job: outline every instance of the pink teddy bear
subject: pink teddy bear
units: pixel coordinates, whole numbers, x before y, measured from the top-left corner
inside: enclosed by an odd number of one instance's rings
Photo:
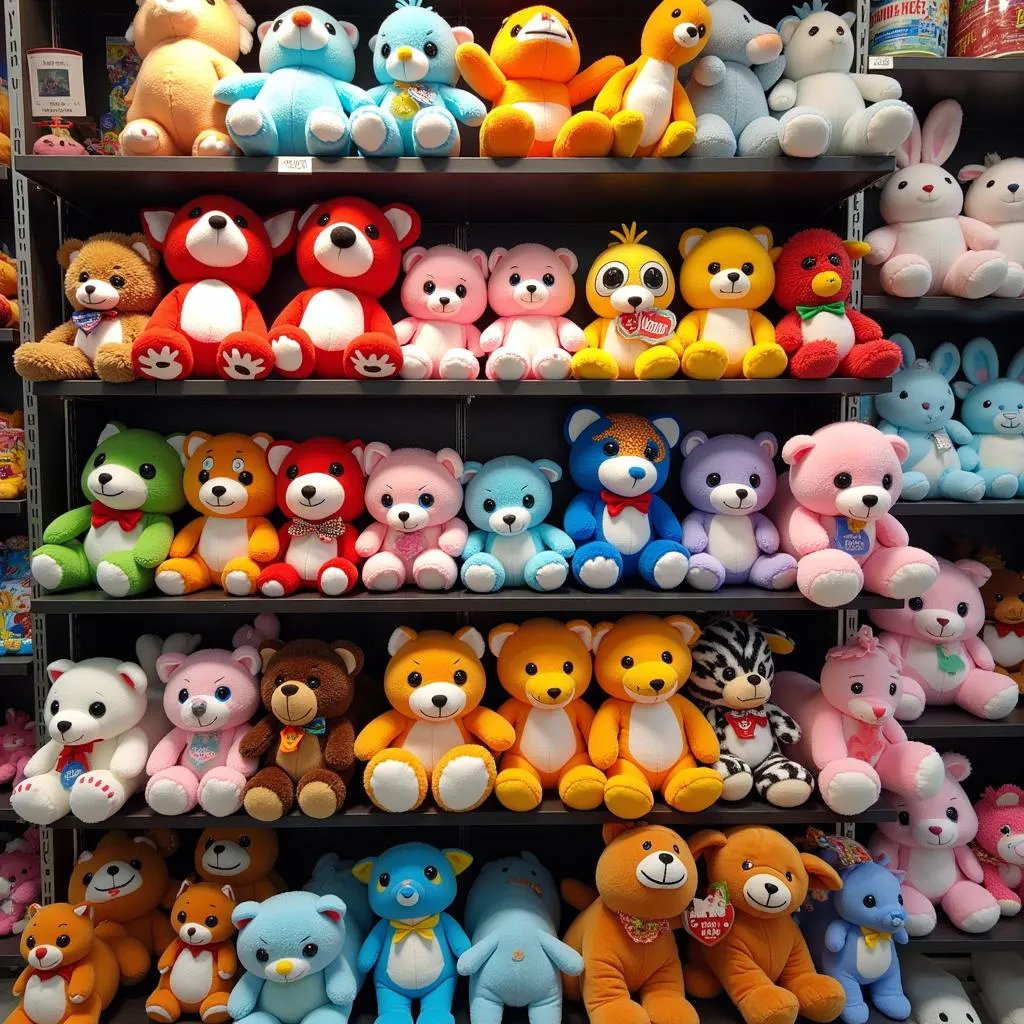
[[[29,828],[21,836],[8,842],[0,858],[0,936],[21,932],[25,925],[25,915],[29,906],[41,898],[41,882],[39,832],[37,828]]]
[[[10,708],[6,710],[5,723],[0,729],[0,784],[10,783],[15,786],[25,779],[24,771],[25,766],[35,751],[35,729],[34,722],[26,712]]]
[[[985,887],[996,899],[999,904],[1002,916],[1014,916],[1020,912],[1024,895],[1024,803],[1024,789],[1007,783],[997,788],[987,787],[974,807],[979,822],[976,841],[971,847],[982,866]]]
[[[924,799],[936,795],[945,776],[942,760],[932,746],[908,740],[902,727],[894,720],[903,684],[897,662],[881,645],[868,626],[862,626],[853,643],[830,649],[822,669],[820,685],[797,672],[777,673],[773,687],[778,703],[801,725],[801,740],[787,751],[817,769],[819,789],[826,804],[840,816],[857,816],[875,803],[883,789],[908,797]]]
[[[525,243],[508,250],[498,247],[491,252],[489,259],[490,279],[488,287],[489,305],[498,318],[481,333],[480,342],[483,353],[489,353],[485,369],[486,378],[493,380],[547,379],[560,380],[570,376],[571,354],[584,347],[586,340],[583,330],[564,316],[573,305],[576,293],[573,275],[578,267],[575,253],[565,248],[553,250],[541,244]]]
[[[982,886],[983,870],[970,846],[978,828],[978,819],[969,799],[960,784],[971,772],[970,762],[961,754],[947,753],[941,756],[945,767],[945,777],[937,794],[927,799],[896,797],[893,801],[898,813],[898,821],[880,823],[870,843],[870,850],[875,859],[886,854],[889,868],[906,872],[902,888],[907,916],[906,927],[911,937],[930,934],[936,923],[935,903],[939,903],[955,927],[969,933],[981,933],[990,930],[1000,918],[1000,907],[994,896]]]
[[[427,249],[418,245],[408,250],[402,262],[406,273],[401,290],[402,305],[409,316],[395,325],[397,338],[402,347],[403,365],[399,375],[405,379],[436,379],[475,380],[479,375],[480,333],[475,323],[487,309],[487,256],[480,248],[466,252],[450,245],[440,245]]]
[[[902,671],[920,687],[920,696],[912,694],[902,702],[897,716],[905,720],[919,717],[925,705],[956,705],[982,718],[997,719],[1005,717],[1017,706],[1019,689],[1012,678],[994,671],[995,664],[990,652],[978,635],[984,624],[985,614],[984,602],[979,589],[991,576],[991,570],[978,561],[963,559],[955,563],[938,558],[939,578],[920,595],[911,598],[902,609],[870,611],[869,615],[875,625],[886,631],[881,634],[883,644],[902,659]]]
[[[848,604],[863,588],[886,597],[905,599],[923,594],[939,575],[935,559],[925,551],[908,545],[909,536],[903,526],[889,513],[902,487],[901,463],[909,454],[908,442],[897,436],[884,434],[871,425],[850,421],[830,424],[809,435],[796,435],[783,446],[782,458],[792,469],[781,477],[767,517],[779,527],[782,550],[798,558],[797,587],[806,598],[827,608]]]
[[[257,762],[243,757],[238,749],[249,727],[249,720],[260,704],[259,677],[262,669],[260,656],[255,647],[242,646],[234,650],[206,649],[190,654],[165,652],[156,661],[156,671],[164,685],[163,708],[174,728],[153,748],[145,768],[150,777],[145,792],[147,803],[161,815],[185,814],[198,803],[204,810],[218,818],[235,813],[239,809],[246,780],[256,773]]]
[[[364,451],[364,466],[367,477],[365,499],[367,509],[376,521],[363,531],[356,544],[356,552],[366,560],[362,569],[362,580],[367,589],[374,591],[396,591],[409,580],[424,590],[448,590],[458,578],[458,569],[454,559],[462,554],[468,535],[468,526],[457,517],[463,502],[462,476],[464,462],[454,450],[445,447],[436,453],[417,448],[392,449],[383,442],[371,442]]]

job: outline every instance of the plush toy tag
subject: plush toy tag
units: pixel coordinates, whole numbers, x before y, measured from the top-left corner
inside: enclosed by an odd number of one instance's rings
[[[717,882],[710,886],[706,897],[702,899],[694,899],[689,908],[684,912],[683,923],[685,930],[700,943],[707,946],[712,946],[720,942],[731,929],[735,919],[735,908],[730,902],[727,883]]]
[[[305,734],[305,730],[301,727],[291,726],[287,726],[281,731],[280,738],[279,752],[283,754],[294,753],[298,748]]]
[[[197,767],[202,767],[205,763],[214,759],[218,755],[220,748],[220,736],[216,733],[208,734],[193,734],[189,742],[188,753],[189,760]]]
[[[619,335],[628,339],[639,339],[648,344],[657,344],[674,333],[677,321],[674,313],[666,309],[654,309],[619,314],[617,318],[616,329]]]
[[[932,433],[932,438],[935,448],[938,453],[945,453],[953,450],[953,445],[945,429],[941,429]]]
[[[421,84],[409,86],[408,91],[409,96],[421,107],[435,105],[437,96],[435,91]]]
[[[866,555],[871,551],[871,537],[865,529],[866,521],[844,517],[837,517],[835,523],[835,547],[844,552],[853,556]]]
[[[88,769],[88,765],[80,760],[73,760],[64,765],[59,776],[61,786],[66,790],[70,790],[76,782],[79,777]]]

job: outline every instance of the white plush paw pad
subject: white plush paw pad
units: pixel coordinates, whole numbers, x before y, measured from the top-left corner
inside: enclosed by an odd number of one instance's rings
[[[353,120],[351,129],[353,138],[357,146],[362,150],[370,152],[375,152],[383,146],[387,135],[387,125],[377,112],[369,111]]]
[[[265,369],[266,365],[265,360],[250,353],[242,353],[237,347],[223,352],[222,357],[222,369],[229,378],[235,380],[251,380],[258,379]]]
[[[850,572],[829,572],[818,577],[810,584],[807,595],[812,602],[824,607],[836,607],[847,604],[855,598],[860,591],[862,583],[862,579],[859,574]]]
[[[201,1014],[201,1019],[205,1022],[213,1015],[225,1012],[227,1009],[227,1003],[221,1004],[213,1004],[205,1008]],[[223,980],[227,980],[222,973],[222,975],[220,975]]]
[[[660,557],[655,564],[653,572],[654,580],[657,586],[662,589],[673,589],[679,586],[687,576],[688,558],[682,552],[672,551]]]
[[[607,589],[615,585],[619,578],[620,572],[619,568],[615,561],[603,556],[596,556],[585,561],[579,569],[579,579],[587,586],[593,589]]]
[[[138,364],[145,374],[153,379],[168,380],[175,380],[182,376],[183,372],[178,353],[167,345],[161,348],[150,348],[138,358]]]
[[[452,126],[449,120],[440,114],[426,113],[417,118],[414,128],[415,139],[423,149],[436,149],[448,142],[452,134]]]
[[[403,351],[403,365],[400,375],[403,379],[412,380],[424,380],[429,378],[431,367],[430,361],[420,352],[412,351],[407,346]]]
[[[31,570],[33,578],[45,589],[50,590],[56,589],[62,581],[63,573],[59,564],[50,555],[37,555],[31,559]]]
[[[150,152],[155,151],[159,144],[158,136],[145,125],[137,122],[130,122],[122,132],[124,142],[136,153]]]
[[[690,566],[686,574],[686,581],[691,588],[702,591],[715,591],[718,587],[718,577],[712,570],[705,567],[697,566]]]
[[[472,809],[484,800],[490,792],[491,783],[487,765],[476,756],[461,756],[452,759],[445,765],[437,785],[437,792],[444,806],[455,811],[462,811]]]
[[[528,367],[527,360],[517,353],[510,351],[498,351],[492,355],[489,363],[492,374],[499,380],[520,380],[526,372]]]
[[[349,590],[349,576],[341,569],[334,566],[325,570],[321,575],[319,585],[322,592],[328,596],[341,596]]]
[[[784,808],[792,808],[802,805],[810,796],[813,787],[809,782],[797,779],[786,779],[775,783],[768,787],[765,793],[765,799],[774,806]]]
[[[722,799],[728,801],[742,800],[750,794],[753,784],[752,774],[742,773],[729,776],[723,775],[723,784]]]
[[[108,595],[114,597],[125,597],[129,592],[131,584],[129,578],[123,569],[109,562],[101,562],[97,567],[96,577],[98,586]]]
[[[273,598],[279,598],[285,596],[285,588],[278,580],[269,580],[261,585],[260,590],[263,596]]]
[[[900,721],[913,721],[920,717],[924,710],[926,705],[924,700],[918,696],[910,694],[905,691],[901,696],[899,704],[897,705],[896,718]]]
[[[829,122],[819,114],[799,114],[788,120],[782,128],[782,136],[781,143],[784,150],[790,155],[812,158],[821,155],[828,147],[831,137],[831,127]]]
[[[867,126],[867,137],[870,147],[877,152],[884,154],[892,153],[908,136],[913,123],[911,112],[904,106],[891,105],[878,110]]]
[[[145,1009],[148,1017],[152,1019],[163,1021],[169,1021],[172,1019],[170,1014],[162,1007],[157,1005],[147,1005]]]
[[[1021,900],[1009,900],[1005,899],[998,901],[1000,910],[1002,916],[1016,916],[1021,910]]]
[[[414,769],[408,764],[399,760],[386,760],[377,765],[367,783],[367,787],[375,802],[386,810],[397,813],[406,812],[419,805],[420,799],[420,785]]]
[[[78,778],[70,792],[70,805],[72,813],[82,820],[88,822],[98,822],[104,820],[121,807],[124,801],[124,787],[109,771],[85,772]]]
[[[378,572],[371,577],[365,580],[367,587],[375,591],[384,592],[392,592],[398,590],[401,585],[401,579],[397,570],[391,569],[387,569]]]
[[[992,294],[1005,282],[1006,274],[1006,260],[1000,257],[986,261],[976,268],[970,277],[965,290],[965,296],[972,299],[984,297]]]
[[[463,580],[468,590],[479,593],[489,593],[493,591],[497,576],[495,570],[488,564],[475,564],[465,567],[463,574]]]
[[[186,790],[178,783],[170,779],[160,779],[152,782],[148,788],[146,796],[147,801],[156,812],[163,815],[176,815],[184,813],[189,807],[189,799]]]
[[[564,585],[568,572],[568,566],[562,563],[550,562],[537,569],[535,582],[538,588],[543,591],[553,591]]]
[[[222,817],[235,813],[242,805],[242,796],[240,784],[227,779],[210,778],[201,785],[199,793],[199,799],[202,806],[208,813],[218,817]]]
[[[988,701],[983,707],[984,717],[991,720],[1004,718],[1017,706],[1019,691],[1017,685],[1011,681],[1006,689]]]
[[[936,571],[928,565],[920,564],[904,566],[893,573],[889,582],[889,587],[892,597],[901,600],[905,600],[922,594],[931,587],[937,577]]]
[[[286,372],[295,372],[300,368],[303,355],[301,345],[295,340],[283,335],[271,341],[271,346],[274,354],[276,368]]]
[[[425,567],[418,570],[415,575],[415,582],[420,589],[430,591],[446,590],[451,584],[449,577],[440,569],[433,567]]]
[[[567,352],[558,351],[550,354],[537,361],[536,368],[538,375],[544,380],[560,380],[565,379],[569,376],[571,368],[571,358]]]
[[[797,576],[797,570],[794,566],[793,568],[785,570],[776,575],[772,581],[772,588],[775,590],[784,590],[789,589],[795,584]]]
[[[241,137],[249,137],[257,135],[263,126],[264,122],[263,116],[258,105],[252,100],[241,100],[231,105],[226,116],[226,124],[235,134]]]
[[[327,110],[317,110],[311,114],[308,124],[311,134],[320,141],[326,143],[336,143],[346,135],[348,128],[347,119],[339,112]]]
[[[215,135],[208,135],[200,141],[197,147],[197,153],[201,156],[229,156],[235,154],[237,151],[229,139],[222,138]]]
[[[934,930],[936,923],[936,915],[934,909],[929,913],[908,914],[905,925],[909,936],[918,937],[930,934]]]
[[[891,290],[899,297],[919,297],[924,295],[931,286],[932,276],[930,267],[925,264],[914,264],[900,269],[892,275],[890,283]]]
[[[830,780],[826,791],[823,795],[828,806],[837,813],[846,816],[861,814],[875,803],[880,793],[880,788],[872,778],[856,772],[844,772],[836,775]]]
[[[224,588],[226,592],[234,596],[248,596],[252,591],[252,584],[248,576],[245,572],[238,570],[225,574],[224,583]]]
[[[378,379],[390,377],[396,374],[398,369],[396,365],[387,354],[375,354],[365,355],[357,349],[352,358],[352,365],[355,372],[362,376]]]
[[[185,592],[185,581],[183,576],[179,572],[171,570],[160,572],[156,575],[156,583],[157,587],[161,592],[170,596],[182,596]]]
[[[455,356],[441,360],[440,373],[444,379],[455,380],[470,380],[474,378],[474,371],[478,371],[478,365],[474,357],[468,356]]]

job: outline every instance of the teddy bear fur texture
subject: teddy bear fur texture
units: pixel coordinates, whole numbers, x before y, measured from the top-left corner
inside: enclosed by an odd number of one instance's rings
[[[970,182],[964,201],[964,212],[966,216],[985,223],[997,233],[997,250],[1013,263],[1024,264],[1024,211],[1018,210],[1016,196],[1024,180],[1024,157],[1001,158],[997,152],[985,154],[984,164],[965,165],[958,173],[958,180],[964,183]]]
[[[4,723],[0,728],[0,784],[10,783],[13,787],[23,780],[25,766],[35,751],[36,746],[34,722],[26,712],[9,707],[5,712]]]
[[[27,920],[27,908],[41,897],[41,865],[39,831],[33,827],[6,843],[0,856],[0,935],[18,934],[24,930]]]
[[[274,870],[279,851],[277,836],[273,829],[261,827],[241,828],[214,826],[203,831],[197,840],[194,853],[194,865],[197,876],[203,881],[230,885],[238,901],[254,900],[258,902],[288,888]]]
[[[1014,784],[1005,784],[998,787],[987,787],[974,805],[979,825],[976,839],[971,848],[982,867],[985,888],[997,899],[1002,916],[1014,916],[1020,912],[1024,886],[1024,790]]]
[[[986,559],[986,563],[992,568],[992,575],[982,587],[981,592],[985,605],[985,622],[981,635],[982,641],[991,653],[996,666],[994,671],[1009,674],[1024,691],[1024,574],[1006,567],[999,558],[993,561]]]

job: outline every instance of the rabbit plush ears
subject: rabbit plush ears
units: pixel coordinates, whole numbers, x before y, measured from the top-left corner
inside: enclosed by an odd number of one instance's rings
[[[948,99],[937,103],[929,113],[922,129],[915,115],[911,136],[896,150],[896,163],[900,168],[923,163],[941,166],[951,156],[958,142],[963,121],[962,108],[956,100]]]
[[[957,382],[954,389],[959,397],[963,398],[973,387],[991,383],[999,377],[998,355],[992,341],[980,337],[971,340],[964,348],[962,362],[964,374],[970,383]]]

